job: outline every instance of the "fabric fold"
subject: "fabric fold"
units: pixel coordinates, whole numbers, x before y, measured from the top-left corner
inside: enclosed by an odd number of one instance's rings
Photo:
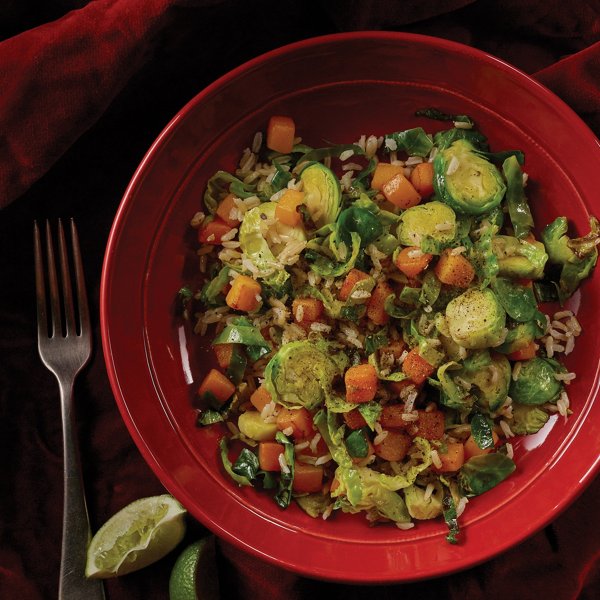
[[[78,10],[72,11],[59,20],[23,33],[0,43],[0,80],[3,84],[0,106],[0,208],[5,206],[25,191],[51,167],[79,136],[95,123],[129,79],[140,67],[152,46],[154,35],[165,25],[171,0],[97,0]]]

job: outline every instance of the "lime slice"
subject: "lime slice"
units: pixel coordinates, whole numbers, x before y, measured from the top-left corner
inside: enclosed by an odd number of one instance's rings
[[[172,570],[169,582],[169,600],[219,600],[219,584],[216,559],[215,536],[208,536],[186,547],[176,561]]]
[[[181,504],[169,495],[161,495],[137,500],[125,507],[110,518],[94,536],[88,548],[86,570],[86,576],[90,578],[106,578],[119,576],[142,568],[160,559],[177,546],[185,534],[185,519],[186,511]]]

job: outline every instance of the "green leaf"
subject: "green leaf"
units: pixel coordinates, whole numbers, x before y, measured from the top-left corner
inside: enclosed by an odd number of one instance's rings
[[[309,162],[319,162],[328,157],[339,157],[344,152],[351,150],[358,156],[364,156],[365,154],[361,147],[356,144],[341,144],[328,147],[322,147],[317,149],[313,149],[301,156],[298,162],[300,163]]]
[[[443,513],[444,519],[448,527],[449,531],[445,539],[450,543],[453,544],[459,543],[457,537],[459,533],[459,528],[456,507],[452,494],[448,493],[443,497]]]
[[[559,298],[559,288],[558,283],[550,280],[533,281],[533,288],[537,302],[539,303],[558,302]]]
[[[222,170],[219,170],[209,179],[204,196],[204,204],[211,214],[215,214],[219,203],[226,196],[228,192],[234,193],[237,197],[246,198],[256,194],[256,187],[251,184],[245,184],[232,174]]]
[[[366,311],[366,306],[362,305],[355,305],[353,306],[343,306],[340,311],[340,316],[338,317],[342,320],[348,320],[354,322],[358,322],[362,317]]]
[[[423,157],[427,156],[433,147],[433,143],[422,127],[417,127],[412,129],[386,134],[384,144],[385,148],[389,150],[402,151],[406,152],[409,156],[419,156]]]
[[[331,498],[328,494],[318,493],[314,493],[296,497],[295,500],[304,511],[311,517],[316,518],[325,513],[331,502]]]
[[[442,284],[433,271],[427,271],[424,276],[419,298],[419,302],[423,305],[428,306],[433,306],[437,300],[441,292]]]
[[[201,426],[208,426],[220,422],[224,422],[224,416],[220,411],[212,409],[208,409],[201,412],[198,417],[196,425]]]
[[[246,346],[246,351],[251,361],[255,362],[261,357],[271,351],[271,347],[266,341],[256,326],[252,325],[250,321],[244,317],[240,317],[233,319],[230,325],[227,325],[219,335],[213,340],[212,345],[227,343],[238,343]]]
[[[516,467],[515,463],[505,455],[501,453],[495,452],[470,458],[461,468],[458,475],[458,482],[468,497],[479,495],[493,488],[513,473]]]
[[[517,162],[520,165],[524,164],[525,158],[524,153],[519,150],[510,150],[494,152],[480,151],[477,152],[481,156],[491,162],[501,163],[508,159],[514,158]]]
[[[559,217],[542,230],[541,238],[548,254],[550,262],[561,265],[560,277],[557,286],[559,299],[562,303],[571,296],[578,288],[581,282],[589,276],[596,264],[598,255],[597,242],[600,235],[600,225],[596,217],[590,217],[590,231],[586,236],[572,239],[567,236],[568,224],[566,217]]]
[[[492,434],[492,428],[487,418],[482,413],[476,413],[471,420],[471,433],[475,442],[479,448],[484,449],[491,448],[494,446],[494,442]]]
[[[491,283],[491,287],[507,314],[514,320],[518,322],[528,322],[535,318],[538,311],[536,299],[533,290],[529,287],[520,285],[509,279],[501,277],[497,277]]]
[[[233,472],[240,476],[246,477],[250,481],[255,479],[260,467],[258,457],[251,451],[247,448],[243,448],[232,467]]]
[[[226,376],[237,386],[243,379],[247,365],[247,358],[243,352],[238,347],[234,347],[231,357],[231,359],[226,371]]]
[[[474,396],[457,384],[449,372],[455,372],[460,375],[461,369],[461,364],[451,361],[439,367],[437,373],[438,379],[441,385],[442,391],[440,395],[440,401],[443,405],[461,412],[466,413],[470,412],[475,400]]]
[[[476,150],[487,151],[489,147],[485,136],[479,132],[473,129],[453,128],[449,130],[437,132],[434,136],[434,145],[437,146],[439,151],[441,151],[451,146],[455,141],[462,140],[466,140],[472,144]]]
[[[292,494],[292,488],[294,476],[294,446],[286,436],[281,432],[277,432],[276,437],[276,441],[284,445],[284,455],[288,468],[288,473],[281,472],[278,490],[274,498],[276,503],[282,508],[287,508],[291,502]]]
[[[472,118],[467,115],[453,114],[449,114],[434,108],[419,109],[415,112],[415,116],[422,116],[433,120],[459,122],[468,124],[472,126],[475,124]]]
[[[366,434],[362,429],[358,429],[351,432],[346,439],[346,446],[349,454],[354,458],[364,458],[368,455],[369,449],[369,442]]]
[[[383,234],[383,226],[377,216],[367,208],[363,208],[353,205],[340,213],[336,223],[336,234],[337,239],[344,242],[348,248],[352,245],[353,241],[351,233],[356,232],[360,237],[360,247],[364,248]]]
[[[193,292],[189,286],[183,286],[178,292],[178,296],[179,296],[182,302],[186,302],[192,298],[193,296]]]
[[[477,275],[481,282],[481,287],[487,287],[499,271],[499,265],[497,256],[493,253],[492,241],[498,230],[498,226],[486,221],[482,221],[479,238],[468,251],[468,258],[475,269]]]
[[[227,284],[229,283],[229,273],[230,269],[228,266],[224,266],[213,279],[205,283],[201,291],[201,299],[202,303],[208,306],[213,306],[219,304],[218,298]]]
[[[234,481],[240,485],[247,486],[252,486],[251,482],[245,475],[241,475],[237,473],[233,470],[233,466],[231,462],[228,457],[228,452],[227,437],[222,437],[219,443],[220,450],[220,454],[223,466],[225,470],[230,476]]]
[[[372,432],[375,428],[375,425],[379,419],[382,409],[381,403],[375,401],[371,401],[371,402],[359,404],[358,409],[360,413],[363,417],[367,425]]]
[[[417,305],[420,303],[421,293],[421,288],[415,288],[408,286],[404,286],[398,298],[399,301],[403,303],[413,305]]]
[[[388,343],[388,338],[385,330],[382,330],[376,333],[367,335],[365,338],[365,351],[367,355],[371,354],[375,352],[379,349],[386,346]]]
[[[386,299],[384,304],[384,308],[385,312],[393,318],[400,319],[410,319],[414,317],[417,312],[414,306],[409,306],[405,304],[399,305],[395,303],[396,295],[391,293]]]
[[[511,156],[503,162],[502,168],[507,182],[507,188],[505,197],[511,222],[513,226],[516,237],[520,239],[526,238],[534,227],[534,222],[524,190],[523,177],[519,162],[515,156]]]
[[[311,270],[324,277],[339,277],[344,275],[354,267],[361,248],[361,239],[357,232],[350,232],[351,244],[351,250],[349,258],[344,262],[338,262],[333,260],[327,256],[312,249],[305,251],[304,255],[305,259],[309,262],[309,266]]]

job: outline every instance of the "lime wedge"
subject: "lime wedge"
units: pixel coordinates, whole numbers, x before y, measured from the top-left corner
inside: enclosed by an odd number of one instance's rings
[[[186,547],[177,559],[172,569],[169,584],[169,600],[219,600],[219,584],[216,557],[215,538],[211,535],[197,541]]]
[[[160,559],[177,546],[184,536],[186,527],[185,520],[186,511],[181,504],[169,494],[138,499],[122,509],[110,518],[93,537],[88,548],[86,570],[86,576],[90,578],[106,578],[119,576],[142,568]]]

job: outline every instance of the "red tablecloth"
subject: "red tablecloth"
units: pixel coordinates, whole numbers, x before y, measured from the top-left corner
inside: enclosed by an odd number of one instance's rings
[[[56,383],[37,357],[31,239],[32,220],[74,215],[82,237],[96,333],[93,361],[80,378],[77,389],[83,460],[94,529],[131,500],[163,492],[161,485],[143,461],[123,425],[108,384],[98,339],[98,288],[104,246],[122,192],[145,151],[172,115],[201,88],[241,62],[288,42],[320,34],[361,29],[385,29],[423,33],[467,43],[505,59],[538,78],[574,108],[596,133],[600,135],[600,2],[448,0],[430,3],[407,0],[401,3],[350,0],[306,3],[286,0],[242,3],[225,0],[47,0],[16,0],[3,3],[0,14],[0,198],[0,260],[0,415],[3,464],[0,503],[0,598],[28,600],[57,597],[60,550],[62,497],[61,431]],[[533,599],[548,596],[556,600],[600,597],[600,482],[597,478],[576,502],[552,524],[517,547],[478,567],[444,578],[414,584],[369,588],[313,581],[280,570],[223,543],[219,544],[219,570],[224,598],[297,600],[310,597],[391,598],[401,595],[424,598]],[[110,600],[168,598],[168,576],[177,553],[150,567],[106,584]],[[205,532],[200,524],[191,521],[186,541],[192,541]]]

